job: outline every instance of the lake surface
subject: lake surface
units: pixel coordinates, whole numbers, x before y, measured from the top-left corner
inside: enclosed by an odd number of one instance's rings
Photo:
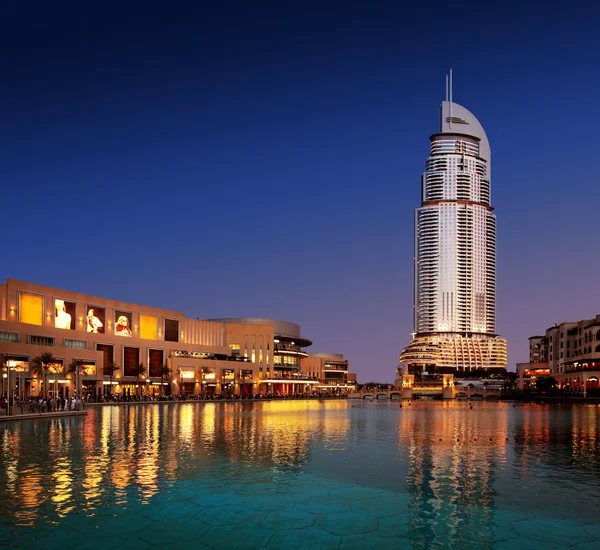
[[[418,401],[406,402],[298,401],[251,403],[181,403],[89,408],[88,416],[0,423],[0,547],[55,548],[227,548],[564,548],[577,544],[576,549],[600,549],[600,406],[559,406],[501,403]]]

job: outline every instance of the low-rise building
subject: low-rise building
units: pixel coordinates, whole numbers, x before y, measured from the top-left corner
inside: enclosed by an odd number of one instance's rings
[[[588,390],[595,390],[599,387],[600,373],[600,314],[594,318],[556,324],[547,329],[545,336],[534,336],[529,338],[530,346],[530,352],[529,363],[517,363],[518,389],[526,389],[532,385],[535,380],[541,376],[551,376],[556,380],[559,387],[569,392],[578,392],[586,394]]]
[[[330,353],[313,353],[302,359],[302,368],[304,373],[318,379],[319,383],[315,388],[321,393],[325,395],[343,395],[355,389],[356,383],[356,376],[348,373],[348,362],[342,354]]]
[[[100,395],[170,394],[240,396],[260,394],[310,394],[319,380],[302,372],[300,360],[308,355],[303,349],[313,343],[300,336],[300,327],[293,323],[267,319],[245,318],[207,320],[187,317],[181,312],[104,298],[11,279],[0,285],[0,349],[2,394],[37,395],[51,392],[65,396],[76,392]],[[41,354],[46,354],[51,358],[40,366]]]
[[[210,321],[222,323],[230,330],[235,327],[234,331],[239,341],[232,345],[240,345],[243,337],[245,356],[250,358],[253,364],[258,363],[258,383],[260,387],[260,393],[265,393],[271,395],[295,395],[312,393],[318,384],[317,377],[306,375],[301,368],[301,360],[309,355],[304,349],[312,345],[312,341],[300,336],[300,325],[285,321],[260,318],[219,318]],[[250,333],[249,327],[270,326],[272,331],[270,341],[266,338],[256,341]],[[252,351],[250,356],[248,344],[252,337]]]

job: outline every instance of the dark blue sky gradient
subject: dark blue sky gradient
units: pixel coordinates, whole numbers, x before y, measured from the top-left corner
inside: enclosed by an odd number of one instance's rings
[[[0,278],[11,277],[105,297],[179,310],[192,317],[259,316],[299,322],[304,336],[315,341],[311,351],[343,352],[362,381],[392,381],[400,349],[409,342],[412,322],[413,209],[419,204],[419,179],[428,153],[429,135],[437,131],[446,71],[455,68],[454,99],[477,115],[489,136],[493,153],[492,198],[498,218],[498,331],[509,340],[509,368],[527,359],[527,336],[542,332],[553,323],[600,314],[597,286],[600,258],[597,252],[599,185],[598,169],[599,9],[596,3],[496,3],[403,5],[399,2],[316,2],[114,3],[16,2],[0,8],[1,112],[2,249]]]

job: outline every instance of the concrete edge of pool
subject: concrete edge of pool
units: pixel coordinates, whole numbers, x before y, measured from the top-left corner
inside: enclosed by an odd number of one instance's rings
[[[87,415],[87,411],[66,411],[62,412],[40,413],[35,413],[21,414],[6,416],[0,416],[0,422],[7,422],[17,420],[39,419],[42,418],[65,417],[78,416],[83,416]]]

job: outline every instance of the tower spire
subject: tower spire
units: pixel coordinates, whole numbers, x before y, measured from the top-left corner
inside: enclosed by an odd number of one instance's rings
[[[445,97],[445,101],[449,101],[449,80],[448,73],[446,73],[446,81],[445,79],[446,86],[445,90],[446,92]]]
[[[450,68],[449,75],[449,128],[452,129],[452,106],[453,86],[453,81],[452,68]]]

